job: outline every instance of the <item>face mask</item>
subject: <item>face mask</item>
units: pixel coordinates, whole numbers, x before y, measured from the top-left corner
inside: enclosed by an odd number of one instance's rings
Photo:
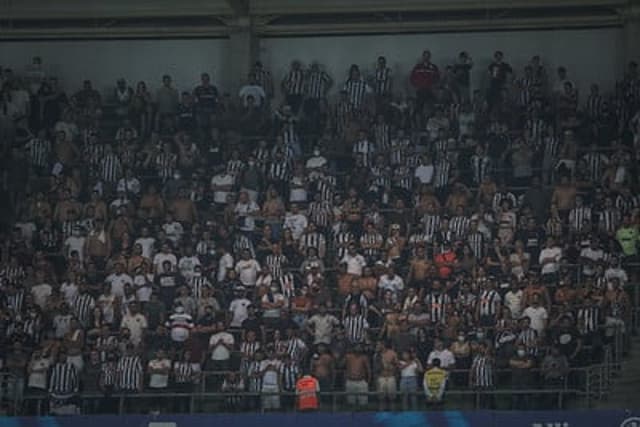
[[[519,349],[517,352],[518,356],[520,357],[524,357],[526,353],[525,350]]]
[[[465,340],[465,336],[461,335],[458,336],[458,341],[460,342],[464,342]]]
[[[476,336],[478,340],[480,340],[484,339],[485,335],[485,334],[481,332],[477,332],[479,333],[476,333]]]
[[[249,161],[248,164],[250,166],[254,166],[255,164],[255,162],[253,161]]]
[[[320,155],[320,151],[318,150],[314,150],[313,152],[314,156],[318,156]]]

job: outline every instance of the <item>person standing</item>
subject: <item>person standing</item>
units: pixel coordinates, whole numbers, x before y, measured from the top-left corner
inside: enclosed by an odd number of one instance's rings
[[[215,85],[211,84],[209,73],[201,73],[201,84],[194,89],[193,94],[195,101],[196,121],[202,136],[208,134],[210,131],[212,116],[215,112],[218,100],[218,90]]]
[[[377,389],[381,403],[384,408],[390,408],[393,404],[396,398],[397,386],[396,376],[398,372],[398,362],[399,362],[397,354],[393,349],[389,340],[384,343],[384,348],[379,354],[379,370],[377,381]]]
[[[350,394],[347,395],[347,405],[363,407],[368,404],[368,397],[369,385],[371,378],[371,370],[368,356],[363,352],[362,345],[356,344],[352,349],[345,357],[345,391]]]
[[[309,373],[308,372],[296,381],[297,409],[300,411],[314,411],[318,409],[319,405],[318,393],[320,392],[320,386],[318,380]]]
[[[417,106],[418,110],[423,110],[424,106],[434,98],[433,91],[440,78],[440,73],[438,67],[431,62],[431,53],[428,49],[422,52],[422,60],[414,66],[410,76],[410,82],[416,88]]]
[[[155,121],[155,129],[157,132],[160,128],[160,124],[167,120],[173,123],[178,109],[179,99],[178,91],[172,86],[172,81],[171,76],[165,74],[162,78],[162,87],[157,90],[156,95],[156,105],[157,113]]]
[[[371,92],[371,88],[362,77],[359,67],[355,64],[352,64],[349,71],[349,76],[344,85],[343,89],[347,93],[349,102],[354,112],[358,113],[366,107],[368,97]]]
[[[480,396],[479,402],[480,408],[487,409],[492,409],[494,406],[494,396],[488,393],[494,388],[495,366],[495,362],[490,354],[490,350],[485,343],[481,342],[478,346],[477,354],[473,360],[471,367],[469,379],[469,386],[477,392]]]
[[[387,61],[385,56],[379,56],[377,60],[375,71],[372,77],[373,83],[373,88],[376,99],[377,114],[381,112],[381,108],[385,100],[390,99],[390,95],[392,94],[392,70],[387,65]]]
[[[333,83],[331,77],[323,70],[317,62],[313,62],[309,70],[305,76],[305,91],[306,99],[304,105],[304,111],[307,116],[315,118],[319,111],[319,106],[321,101],[327,99],[327,93]]]
[[[487,102],[490,110],[492,110],[500,100],[502,90],[513,71],[510,65],[503,61],[504,55],[502,51],[496,51],[494,54],[494,61],[489,65],[488,70],[490,81],[489,88],[487,92]]]
[[[512,386],[517,392],[517,394],[512,395],[512,410],[526,410],[530,409],[530,403],[529,396],[522,391],[532,387],[533,378],[532,373],[534,362],[528,354],[526,347],[521,343],[516,350],[516,354],[511,357],[509,361],[509,365],[511,369],[511,376]]]
[[[431,367],[424,373],[423,386],[426,398],[428,403],[437,405],[442,403],[442,401],[448,377],[448,372],[440,367],[440,359],[433,359],[431,362]]]
[[[410,351],[403,351],[400,359],[398,363],[398,367],[400,371],[400,378],[399,391],[405,395],[404,399],[408,394],[411,404],[410,409],[416,408],[417,401],[416,396],[418,389],[418,373],[422,371],[422,365],[412,350]]]
[[[63,408],[71,404],[74,396],[78,393],[79,387],[79,378],[75,366],[68,361],[66,352],[60,352],[58,355],[58,362],[52,367],[49,379],[50,412],[54,413],[65,410]]]
[[[282,88],[285,95],[287,104],[291,107],[293,113],[297,115],[302,104],[305,86],[305,73],[300,62],[296,60],[292,62],[290,70],[286,75],[282,83]]]

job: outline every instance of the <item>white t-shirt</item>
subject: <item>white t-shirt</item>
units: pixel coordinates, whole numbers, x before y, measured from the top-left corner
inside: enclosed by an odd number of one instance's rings
[[[147,319],[142,313],[138,313],[134,315],[126,314],[123,318],[121,323],[121,327],[125,327],[129,329],[131,334],[130,337],[131,342],[136,345],[139,345],[142,340],[142,336],[144,331],[148,326]]]
[[[621,284],[625,284],[628,280],[628,276],[625,270],[621,268],[620,268],[611,267],[606,270],[605,269],[604,277],[609,281],[614,278],[617,278],[620,282]]]
[[[404,280],[398,275],[394,275],[393,279],[388,275],[386,274],[381,276],[378,283],[378,287],[383,290],[389,290],[394,293],[398,293],[404,289]]]
[[[309,158],[306,163],[306,168],[309,169],[316,169],[324,166],[327,164],[327,160],[325,157],[321,156],[315,156],[310,158]]]
[[[455,357],[451,351],[447,349],[443,349],[442,351],[434,350],[430,353],[428,357],[427,364],[432,364],[434,359],[439,359],[441,363],[441,368],[446,369],[455,366]]]
[[[255,202],[251,201],[247,203],[238,203],[235,208],[234,211],[238,217],[244,218],[243,224],[240,224],[239,229],[243,231],[253,231],[255,228],[255,220],[253,216],[254,215],[259,212],[259,207]]]
[[[579,257],[585,258],[594,262],[598,262],[604,258],[604,251],[601,249],[593,249],[590,247],[582,249]],[[583,263],[583,273],[590,276],[595,274],[595,269],[593,265],[589,265],[589,263]]]
[[[175,243],[180,239],[184,232],[184,228],[183,228],[182,224],[176,221],[172,221],[174,222],[162,224],[162,228],[166,235],[168,239]]]
[[[313,327],[314,333],[314,344],[321,344],[319,343],[330,344],[331,342],[331,335],[333,331],[334,327],[338,326],[340,323],[336,317],[332,315],[328,314],[320,315],[321,314],[316,314],[308,319],[307,324]]]
[[[242,284],[249,287],[254,287],[256,283],[258,273],[261,268],[258,262],[254,259],[247,260],[240,260],[236,263],[235,270],[238,274],[239,279]]]
[[[212,177],[211,182],[211,186],[233,186],[235,181],[234,176],[225,172],[226,173],[219,174]],[[220,204],[226,204],[229,191],[225,190],[214,190],[214,202]]]
[[[154,252],[155,238],[151,237],[141,237],[135,240],[135,244],[140,244],[142,248],[142,256],[149,259],[153,258]]]
[[[546,258],[552,258],[556,261],[543,265],[541,270],[541,274],[547,274],[556,273],[559,269],[559,262],[561,258],[562,254],[562,249],[558,247],[554,247],[550,248],[546,248],[541,251],[539,257],[539,261],[542,266],[542,260]]]
[[[263,360],[260,365],[260,369],[263,373],[262,378],[262,385],[263,389],[268,388],[272,389],[278,387],[278,383],[279,373],[280,372],[282,363],[278,360]],[[271,368],[267,369],[270,365],[271,365]]]
[[[136,290],[136,294],[138,301],[142,302],[146,302],[150,301],[150,297],[152,293],[152,288],[154,280],[153,274],[147,274],[145,279],[145,275],[136,275],[133,280],[133,284]],[[146,285],[148,280],[148,286]]]
[[[540,305],[536,308],[529,306],[523,312],[523,316],[530,318],[531,324],[531,328],[535,330],[540,334],[544,332],[545,326],[545,322],[548,318],[548,314],[546,309]]]
[[[185,256],[181,258],[178,264],[178,268],[181,274],[185,279],[190,280],[193,276],[195,267],[201,265],[199,258],[195,255],[188,257]]]
[[[27,386],[29,387],[43,390],[47,390],[47,384],[48,370],[51,365],[50,359],[46,358],[41,358],[31,362],[31,368],[32,372],[29,374]]]
[[[230,323],[230,326],[235,328],[240,327],[244,321],[248,318],[248,312],[247,308],[251,305],[251,300],[244,298],[238,298],[240,299],[235,299],[230,303],[229,310],[232,314],[232,319]]]
[[[171,366],[171,361],[168,359],[154,359],[148,362],[148,367],[151,369],[167,369],[167,373],[154,373],[150,374],[149,381],[149,388],[165,388],[168,386],[169,374]]]
[[[522,308],[523,291],[519,289],[515,291],[515,292],[511,290],[507,292],[505,296],[504,301],[505,306],[509,309],[512,315],[512,318],[516,319],[520,317]]]
[[[361,276],[363,271],[363,268],[367,265],[366,261],[362,255],[357,254],[352,256],[347,253],[340,262],[347,263],[347,272],[354,275]]]
[[[63,282],[60,287],[60,291],[62,294],[66,303],[71,306],[75,298],[78,294],[78,287],[75,283]]]
[[[228,252],[222,255],[218,261],[218,274],[216,278],[218,282],[222,282],[227,276],[227,270],[233,269],[233,256]]]
[[[130,178],[131,179],[123,178],[120,179],[117,185],[117,191],[119,192],[123,191],[124,192],[128,192],[134,194],[138,194],[141,188],[140,183],[138,179],[134,177]]]
[[[412,361],[409,363],[400,370],[400,376],[405,378],[410,377],[416,377],[418,373],[418,365],[416,361]]]
[[[242,87],[239,92],[239,96],[243,101],[243,105],[246,107],[248,104],[247,98],[252,95],[254,99],[254,105],[261,106],[263,101],[266,97],[265,91],[261,86],[248,84]]]
[[[177,259],[175,255],[171,253],[167,254],[160,252],[154,256],[153,260],[153,264],[156,269],[158,273],[168,273],[163,270],[163,264],[165,261],[169,261],[172,269],[175,269],[177,265]]]
[[[235,342],[233,335],[227,332],[223,331],[224,332],[219,332],[211,336],[209,343],[210,349],[216,342],[220,341],[226,345],[226,347],[222,345],[218,345],[212,348],[211,360],[218,361],[224,360],[228,360],[231,354],[231,350]]]
[[[432,182],[434,173],[434,165],[421,165],[415,168],[414,176],[423,184],[429,184]]]
[[[31,292],[34,299],[34,303],[44,310],[48,299],[52,294],[52,288],[49,284],[43,283],[42,284],[36,285],[31,288]]]
[[[112,323],[114,319],[114,302],[115,298],[112,294],[107,295],[102,294],[98,298],[97,302],[102,311],[105,323]]]
[[[292,235],[295,240],[299,240],[302,234],[308,225],[308,221],[305,215],[300,213],[296,214],[287,213],[284,220],[284,228],[287,228],[291,230]]]
[[[84,236],[69,236],[64,243],[65,246],[68,246],[68,250],[66,254],[67,257],[70,257],[73,251],[77,251],[80,261],[84,261],[84,250],[83,250],[86,239]]]
[[[133,284],[133,279],[128,274],[124,273],[120,274],[113,273],[106,278],[105,282],[109,283],[111,287],[111,294],[115,297],[124,297],[124,288],[126,283]]]
[[[70,323],[73,317],[71,314],[62,315],[64,314],[59,314],[54,317],[52,321],[54,329],[54,333],[55,337],[59,339],[63,338],[65,334],[67,334],[70,330]]]

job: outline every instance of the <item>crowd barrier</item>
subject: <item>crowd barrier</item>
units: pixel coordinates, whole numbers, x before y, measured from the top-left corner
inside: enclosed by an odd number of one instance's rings
[[[262,427],[325,427],[329,425],[336,427],[348,426],[353,427],[592,427],[640,427],[640,411],[614,410],[604,411],[563,411],[517,412],[483,411],[474,412],[460,411],[404,412],[400,413],[380,412],[332,414],[328,413],[298,414],[268,414],[264,415],[246,414],[231,415],[227,414],[213,414],[190,416],[165,415],[161,416],[89,416],[0,418],[0,427],[111,427],[115,425],[122,427],[203,427],[218,426],[251,427],[258,425]]]

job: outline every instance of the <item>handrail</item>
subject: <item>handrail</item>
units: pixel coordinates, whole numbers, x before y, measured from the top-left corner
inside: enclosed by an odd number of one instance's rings
[[[189,399],[188,406],[188,413],[196,413],[196,403],[220,403],[228,399],[249,401],[254,400],[254,407],[246,409],[264,412],[260,399],[271,397],[289,398],[288,404],[280,406],[276,411],[296,410],[296,405],[292,404],[296,396],[296,392],[290,391],[266,392],[251,392],[243,391],[223,393],[219,392],[197,392],[193,393],[175,392],[150,392],[146,391],[138,393],[115,393],[108,397],[118,401],[118,414],[129,413],[125,409],[127,402],[138,401],[146,399],[162,400],[181,399]],[[495,389],[475,389],[464,390],[446,389],[441,403],[446,404],[450,397],[473,397],[474,407],[481,409],[479,404],[482,396],[488,397],[511,396],[557,396],[558,407],[562,408],[562,403],[565,396],[583,396],[584,392],[574,389],[544,389],[540,390],[522,389],[501,390]],[[321,403],[320,409],[335,412],[354,410],[349,404],[348,398],[363,398],[367,399],[366,407],[370,403],[368,399],[373,398],[382,408],[386,395],[376,391],[363,391],[355,392],[339,391],[327,392],[319,391],[318,396]],[[385,399],[402,405],[402,410],[406,410],[416,406],[418,402],[425,404],[425,396],[423,391],[416,391],[407,393],[397,392],[392,399]],[[92,400],[102,400],[106,396],[101,393],[86,393],[78,396],[81,406]],[[39,413],[42,408],[42,404],[49,398],[45,395],[27,397],[26,400],[35,402]],[[332,400],[330,406],[325,405],[328,400]],[[356,406],[362,407],[361,401]]]

